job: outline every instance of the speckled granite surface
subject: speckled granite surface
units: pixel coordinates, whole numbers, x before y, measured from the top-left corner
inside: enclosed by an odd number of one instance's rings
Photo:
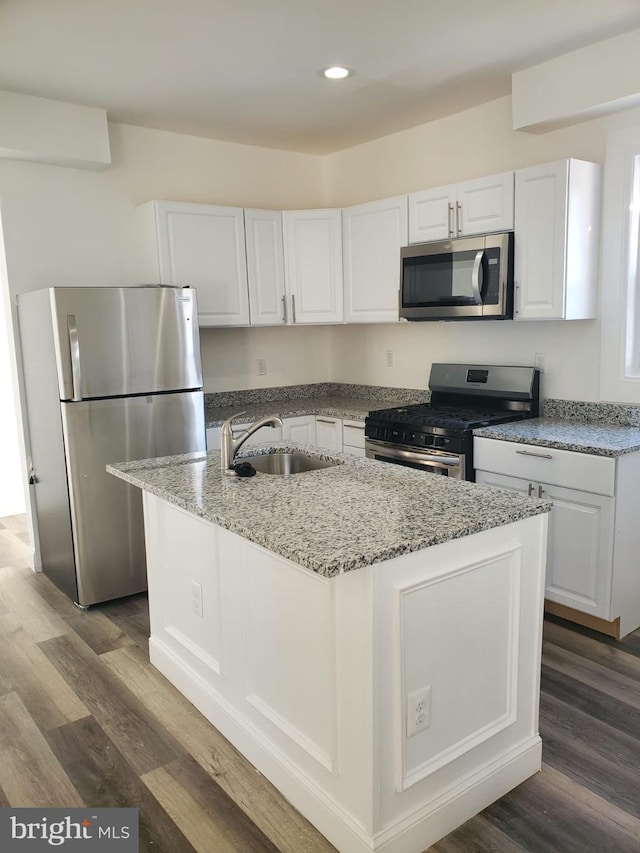
[[[539,418],[519,422],[475,429],[474,436],[517,442],[603,456],[613,457],[640,450],[640,428],[606,423],[583,423],[575,420]]]
[[[542,415],[545,419],[558,420],[569,420],[586,424],[601,424],[640,427],[640,407],[624,404],[612,403],[575,401],[555,399],[550,399],[542,402]]]
[[[226,419],[239,412],[244,411],[243,420],[253,421],[265,416],[275,414],[281,417],[291,417],[313,414],[363,420],[371,410],[401,405],[406,403],[429,401],[431,392],[418,389],[391,388],[337,383],[319,383],[312,385],[293,386],[211,394],[205,394],[205,414],[206,428],[219,427]]]
[[[285,477],[259,473],[249,479],[221,474],[219,453],[193,454],[106,466],[109,472],[200,517],[205,518],[317,573],[328,577],[548,511],[552,504],[511,493],[363,458],[320,452],[314,447],[288,442],[274,442],[238,455],[242,457],[261,452],[292,450],[340,463],[334,467]]]

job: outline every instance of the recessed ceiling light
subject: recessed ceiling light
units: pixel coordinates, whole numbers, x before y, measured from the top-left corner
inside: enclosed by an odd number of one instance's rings
[[[332,66],[319,70],[318,74],[323,77],[334,80],[339,79],[343,79],[353,75],[355,72],[354,70],[345,66]]]

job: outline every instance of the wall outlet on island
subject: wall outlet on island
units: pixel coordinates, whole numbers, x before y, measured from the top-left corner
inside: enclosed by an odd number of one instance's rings
[[[191,582],[192,604],[193,612],[200,617],[203,617],[202,587],[200,583],[192,579]]]
[[[407,738],[412,736],[429,727],[431,710],[430,706],[431,702],[431,687],[427,686],[411,692],[407,697],[407,719],[406,734]]]
[[[257,358],[258,375],[266,375],[267,372],[266,359],[262,358]]]
[[[534,362],[534,367],[538,369],[541,373],[545,373],[545,358],[544,353],[535,353]]]
[[[394,363],[394,354],[393,350],[386,350],[385,358],[386,360],[386,366],[390,368],[393,367]]]

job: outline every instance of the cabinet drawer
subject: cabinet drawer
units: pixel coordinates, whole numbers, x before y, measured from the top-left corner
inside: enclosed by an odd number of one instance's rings
[[[365,439],[364,432],[364,423],[356,421],[343,420],[343,444],[350,447],[364,450]]]
[[[482,438],[474,438],[474,467],[480,470],[508,475],[542,483],[551,484],[598,494],[613,496],[615,488],[615,459],[540,446]]]

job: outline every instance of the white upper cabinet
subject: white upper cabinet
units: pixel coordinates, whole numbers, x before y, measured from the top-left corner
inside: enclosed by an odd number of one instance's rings
[[[413,193],[408,196],[409,224],[409,243],[417,243],[448,239],[455,235],[456,193],[456,185],[436,188]]]
[[[341,209],[284,211],[283,216],[285,257],[285,278],[287,290],[290,295],[289,323],[338,323],[343,321],[342,229],[341,228]]]
[[[251,325],[282,325],[287,323],[287,311],[285,289],[282,211],[245,209],[246,251]]]
[[[194,287],[197,291],[199,326],[249,325],[249,310],[243,209],[239,208],[159,201],[153,201],[140,206],[138,213],[143,231],[144,273],[145,282]]]
[[[453,237],[466,236],[510,230],[514,228],[514,173],[511,171],[447,186],[417,192],[409,195],[409,244],[449,239]]]
[[[522,169],[516,172],[514,274],[516,286],[515,320],[564,319],[588,319],[596,316],[596,298],[600,213],[601,168],[598,164],[572,159]]]
[[[398,297],[400,266],[400,247],[407,245],[408,233],[407,195],[345,208],[342,212],[343,238],[345,322],[349,323],[360,322],[365,323],[398,322]]]

